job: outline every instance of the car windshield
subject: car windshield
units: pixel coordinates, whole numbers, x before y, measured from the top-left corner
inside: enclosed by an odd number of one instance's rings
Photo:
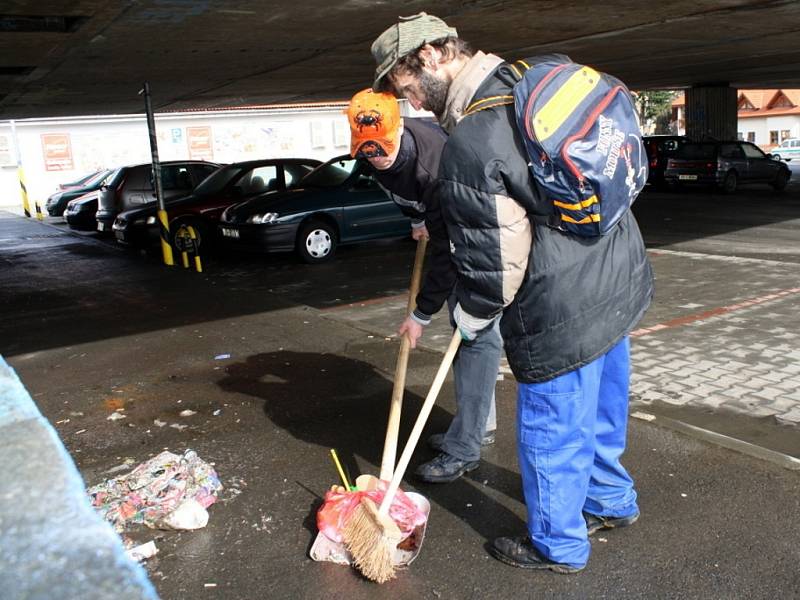
[[[716,159],[717,149],[715,144],[697,143],[687,143],[680,147],[677,152],[676,157],[680,159],[699,160]]]
[[[113,171],[108,170],[104,170],[97,173],[91,177],[84,183],[82,187],[89,187],[93,185],[98,184],[104,181]]]
[[[236,165],[229,165],[216,170],[206,178],[194,189],[193,194],[200,196],[206,196],[216,194],[228,185],[232,180],[240,175],[242,171],[242,166]]]
[[[307,175],[301,182],[301,186],[326,187],[332,187],[340,185],[350,177],[358,167],[359,163],[357,160],[349,158],[342,158],[327,163],[319,167]]]

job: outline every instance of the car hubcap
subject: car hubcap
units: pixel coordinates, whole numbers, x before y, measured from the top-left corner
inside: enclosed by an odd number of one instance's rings
[[[332,241],[330,235],[325,230],[319,229],[315,229],[307,235],[306,244],[307,251],[313,258],[321,258],[329,254],[332,246]]]

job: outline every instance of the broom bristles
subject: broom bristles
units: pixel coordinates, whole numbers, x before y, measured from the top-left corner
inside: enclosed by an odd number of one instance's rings
[[[378,583],[383,583],[395,577],[395,566],[392,558],[394,550],[401,539],[401,534],[396,524],[388,515],[384,516],[380,515],[377,506],[369,498],[363,498],[361,502],[354,510],[343,531],[344,544],[353,557],[355,565],[365,577]]]

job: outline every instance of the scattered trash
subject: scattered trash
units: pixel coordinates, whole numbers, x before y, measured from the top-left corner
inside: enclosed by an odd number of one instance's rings
[[[179,416],[184,417],[188,417],[197,414],[196,411],[191,410],[189,409],[185,409],[179,413]]]
[[[107,420],[115,421],[116,420],[120,420],[126,418],[126,415],[123,414],[119,412],[115,412],[113,413],[107,417]]]
[[[92,504],[102,517],[111,523],[118,532],[122,532],[128,525],[142,523],[152,528],[184,529],[202,527],[207,523],[208,515],[205,509],[215,502],[222,487],[216,472],[209,464],[199,458],[194,450],[187,450],[182,456],[166,451],[139,465],[129,473],[104,482],[87,489]],[[205,513],[205,522],[200,526],[203,516],[198,507]],[[180,510],[175,520],[172,515]]]
[[[131,559],[138,562],[150,558],[158,553],[158,549],[152,540],[146,543],[136,546],[126,551],[126,555]]]
[[[231,356],[231,354],[227,353],[223,354],[220,354],[214,357],[215,360],[220,360],[229,359]]]
[[[222,413],[221,409],[217,409],[213,411],[212,415],[215,416],[217,416]]]
[[[110,474],[122,471],[127,469],[136,462],[133,458],[126,458],[124,462],[121,464],[104,471],[104,474]]]
[[[209,588],[213,588],[217,586],[217,584],[215,583],[206,583],[205,582],[204,587]]]
[[[82,429],[77,431],[76,430],[75,434],[78,435],[86,432],[88,430],[84,429]]]
[[[685,493],[681,493],[681,497],[684,498],[688,497],[687,496],[687,494]]]
[[[170,425],[170,427],[178,430],[181,431],[187,428],[189,426],[182,424],[174,423]]]
[[[57,421],[56,420],[56,424],[63,424],[71,422],[69,418],[66,419],[64,419]]]
[[[605,543],[607,542],[607,538],[600,537],[596,539],[598,539],[598,542]]]
[[[195,500],[190,498],[182,503],[171,513],[166,516],[158,522],[158,526],[163,529],[186,530],[200,529],[206,526],[208,522],[209,515],[205,507]]]
[[[70,416],[75,417],[85,416],[84,415],[84,413],[79,411],[70,411]]]
[[[155,419],[153,422],[156,426],[161,427],[163,427],[167,425],[167,423],[166,422]]]

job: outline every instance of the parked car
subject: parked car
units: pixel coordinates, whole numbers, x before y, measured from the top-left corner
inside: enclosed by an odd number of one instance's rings
[[[296,189],[262,195],[232,206],[225,210],[219,223],[222,238],[230,248],[262,252],[297,251],[306,262],[318,263],[333,259],[338,245],[376,239],[409,235],[410,221],[381,189],[364,162],[345,155],[331,160],[311,172],[301,181]]]
[[[680,146],[690,140],[686,136],[676,135],[651,135],[642,137],[648,159],[649,173],[647,183],[656,186],[664,186],[664,173],[669,158],[674,156]]]
[[[59,184],[58,189],[60,191],[79,188],[84,187],[89,180],[94,178],[101,173],[108,170],[106,169],[101,169],[92,172],[72,182],[67,183]]]
[[[314,159],[268,159],[236,163],[221,167],[199,184],[190,195],[165,203],[173,246],[178,247],[175,234],[182,225],[192,225],[198,237],[198,244],[201,249],[207,248],[218,234],[217,226],[221,213],[231,205],[268,192],[280,192],[297,186],[301,179],[322,163]],[[157,205],[152,202],[143,206],[122,212],[116,218],[113,224],[113,230],[118,241],[126,245],[141,246],[157,243],[161,239],[157,220]]]
[[[98,202],[99,190],[95,190],[72,200],[68,203],[63,216],[71,229],[87,231],[95,231],[97,226],[96,217]]]
[[[87,193],[98,189],[111,171],[112,170],[103,170],[94,173],[83,181],[80,185],[72,184],[63,184],[60,191],[56,192],[49,197],[46,202],[46,209],[50,216],[62,216],[68,203],[73,199],[80,197]]]
[[[786,139],[778,146],[774,147],[771,151],[771,155],[777,160],[789,161],[800,158],[800,139]]]
[[[156,200],[152,174],[152,164],[147,163],[137,165],[120,167],[100,189],[97,213],[97,230],[110,232],[115,218],[121,212]],[[161,163],[161,174],[162,188],[165,201],[185,196],[198,184],[221,165],[204,161],[169,161]]]
[[[767,183],[777,190],[783,190],[790,180],[791,172],[786,164],[766,154],[752,143],[737,141],[714,141],[712,142],[691,142],[683,144],[678,150],[675,156],[669,159],[665,174],[665,180],[669,185],[692,184],[718,185],[725,193],[733,193],[742,183]]]

